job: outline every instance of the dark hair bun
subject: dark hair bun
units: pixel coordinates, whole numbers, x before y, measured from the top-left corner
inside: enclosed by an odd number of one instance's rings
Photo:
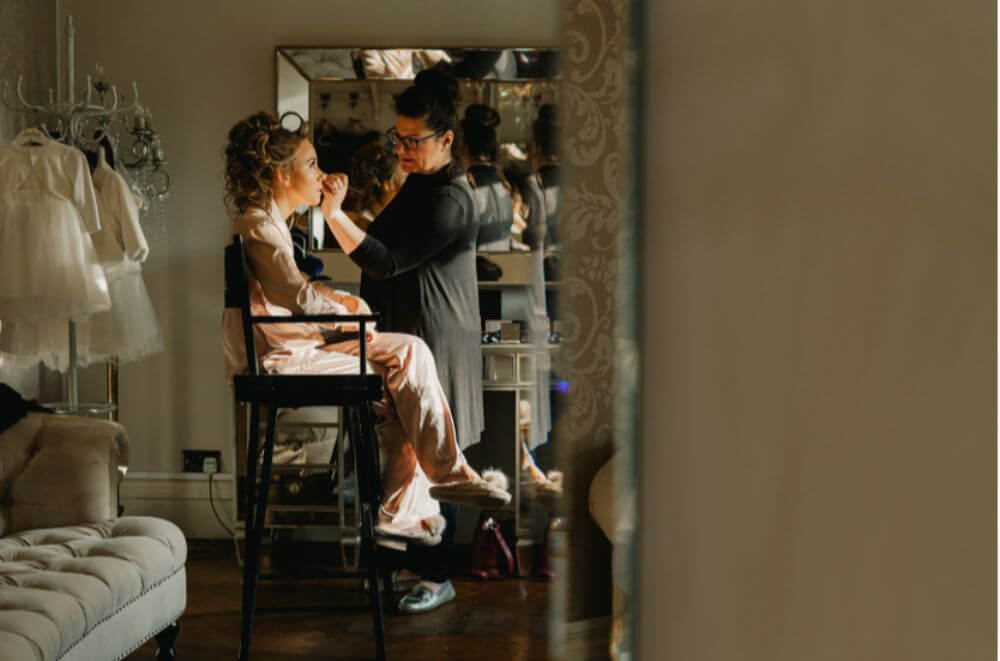
[[[414,80],[414,84],[418,89],[425,90],[440,98],[446,98],[457,106],[460,100],[460,90],[457,78],[442,65],[436,66],[419,72]]]
[[[468,125],[474,125],[485,128],[492,128],[498,126],[501,120],[499,113],[491,107],[481,104],[474,104],[468,106],[465,110],[465,120]]]
[[[455,138],[451,144],[452,154],[457,155],[461,129],[458,118],[458,107],[460,103],[460,88],[457,80],[450,70],[439,64],[434,67],[420,72],[416,77],[413,85],[407,88],[395,101],[396,114],[410,118],[420,118],[424,120],[428,128],[441,134],[447,131],[453,131]]]

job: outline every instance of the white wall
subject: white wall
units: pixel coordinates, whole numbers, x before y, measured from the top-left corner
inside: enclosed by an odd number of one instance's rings
[[[34,0],[3,0],[0,4],[0,86],[5,81],[9,84],[8,97],[15,103],[18,76],[24,76],[23,91],[28,103],[47,102],[47,89],[56,87],[56,39],[55,35],[56,13],[55,2],[38,2]],[[29,399],[39,397],[38,369],[14,369],[0,358],[0,379]],[[6,144],[24,128],[34,125],[43,118],[10,110],[0,104],[0,144]]]
[[[277,112],[279,116],[287,112],[295,112],[302,116],[306,121],[311,121],[310,112],[310,87],[309,80],[301,74],[286,56],[277,57],[277,83],[279,87],[277,91]]]
[[[936,0],[784,0],[767,2],[675,0],[647,3],[647,167],[645,245],[644,445],[642,449],[641,658],[669,661],[976,660],[996,659],[996,2],[943,3]]]
[[[39,2],[31,0],[5,0],[0,5],[0,28],[2,36],[0,43],[0,86],[5,81],[9,83],[8,98],[14,100],[18,76],[24,76],[24,92],[28,102],[39,103],[47,102],[47,89],[56,87],[56,39],[55,35],[56,9],[54,2]],[[34,124],[37,119],[34,115],[26,115],[12,111],[0,104],[0,144],[8,142],[21,130]]]
[[[77,23],[77,76],[85,75],[99,61],[112,81],[138,81],[143,102],[152,108],[154,125],[162,134],[173,184],[168,204],[167,241],[154,244],[144,275],[164,330],[166,353],[121,368],[121,419],[132,437],[132,470],[157,472],[181,470],[181,448],[222,448],[224,470],[231,471],[231,399],[224,381],[219,329],[223,295],[222,248],[228,240],[228,222],[222,203],[222,154],[228,129],[240,119],[261,108],[274,112],[275,47],[279,45],[340,46],[555,46],[559,39],[559,3],[533,0],[472,5],[464,0],[407,2],[394,0],[363,4],[314,0],[280,4],[263,0],[156,2],[149,0],[64,0],[62,9],[72,13]]]

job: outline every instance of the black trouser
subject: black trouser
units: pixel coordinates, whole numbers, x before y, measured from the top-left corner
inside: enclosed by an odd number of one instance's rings
[[[414,544],[408,544],[405,561],[405,565],[412,571],[418,574],[422,580],[438,583],[442,583],[450,579],[452,573],[451,563],[454,547],[454,538],[458,515],[458,506],[450,503],[440,503],[441,513],[447,522],[441,543],[433,546],[425,546]]]

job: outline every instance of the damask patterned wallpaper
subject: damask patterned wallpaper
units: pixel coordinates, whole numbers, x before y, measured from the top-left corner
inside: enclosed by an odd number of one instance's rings
[[[47,89],[56,85],[56,2],[52,0],[3,0],[0,4],[0,82],[9,81],[9,98],[13,98],[18,75],[24,75],[24,89],[29,101],[47,100]],[[15,113],[0,106],[0,143],[7,142],[22,129],[35,123],[38,118]]]
[[[565,508],[570,520],[567,619],[572,621],[609,615],[611,608],[611,546],[589,515],[588,490],[592,477],[614,452],[616,340],[619,235],[623,211],[623,152],[626,89],[624,85],[625,1],[565,0],[566,41],[563,61],[562,120],[564,182],[560,200],[560,234],[565,252],[558,315],[568,329],[561,359],[561,371],[570,384],[567,410],[557,420],[555,432],[561,464],[569,467]]]

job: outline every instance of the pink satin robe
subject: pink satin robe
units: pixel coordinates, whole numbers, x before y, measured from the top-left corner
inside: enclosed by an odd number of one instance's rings
[[[421,520],[440,512],[439,504],[428,495],[431,484],[475,479],[476,474],[468,465],[457,444],[452,416],[438,379],[433,357],[423,340],[412,335],[368,332],[367,360],[370,370],[383,376],[385,383],[384,398],[373,405],[382,463],[383,501],[378,522],[402,530],[419,530]],[[250,285],[251,312],[255,315],[324,314],[362,314],[370,311],[363,299],[307,280],[295,265],[292,237],[275,203],[269,213],[253,208],[236,219],[233,230],[243,237],[251,270]],[[255,326],[256,350],[263,368],[269,373],[296,374],[358,374],[358,340],[326,344],[321,330],[331,325],[305,324],[270,324]],[[246,369],[246,358],[239,310],[225,309],[223,316],[223,342],[228,380]]]

